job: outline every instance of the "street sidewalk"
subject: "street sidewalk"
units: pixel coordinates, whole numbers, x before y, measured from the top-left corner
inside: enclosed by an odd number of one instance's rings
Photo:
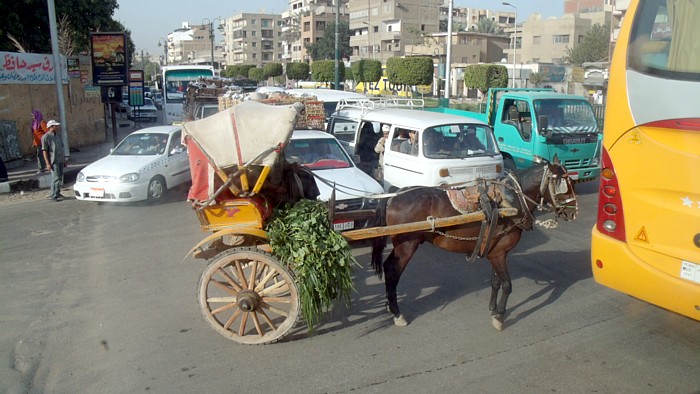
[[[11,193],[41,189],[47,189],[51,187],[51,176],[49,172],[37,173],[37,166],[36,157],[32,155],[21,160],[21,163],[11,163],[17,167],[12,168],[8,168],[8,181],[0,183],[0,193]],[[74,181],[80,171],[89,164],[109,154],[114,145],[111,128],[107,130],[107,137],[105,141],[101,143],[75,148],[71,148],[71,152],[68,164],[64,171],[64,185]],[[130,121],[119,120],[119,126],[117,134],[118,142],[132,132],[142,128]]]

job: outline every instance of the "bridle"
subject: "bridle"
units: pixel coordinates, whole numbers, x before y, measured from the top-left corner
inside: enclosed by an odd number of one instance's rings
[[[562,175],[556,174],[550,169],[550,164],[545,162],[542,178],[540,184],[540,198],[539,202],[528,197],[523,194],[525,199],[536,205],[538,210],[542,211],[546,210],[555,213],[556,217],[566,220],[574,220],[578,212],[578,205],[572,182],[565,170]],[[549,196],[550,203],[545,202],[545,196]]]

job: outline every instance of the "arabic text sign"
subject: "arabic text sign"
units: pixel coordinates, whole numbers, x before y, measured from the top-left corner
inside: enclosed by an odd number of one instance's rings
[[[53,55],[49,54],[15,53],[16,52],[0,52],[0,84],[55,84]],[[65,57],[61,56],[61,67],[62,83],[67,84],[68,80],[67,69]]]

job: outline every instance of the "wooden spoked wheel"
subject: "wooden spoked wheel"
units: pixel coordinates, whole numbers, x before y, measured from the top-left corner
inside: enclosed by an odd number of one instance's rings
[[[216,256],[212,262],[201,276],[198,295],[200,307],[207,321],[221,334],[230,339],[243,344],[265,344],[275,342],[284,337],[296,324],[300,310],[297,286],[288,270],[284,267],[269,253],[250,247],[240,247],[227,250]]]

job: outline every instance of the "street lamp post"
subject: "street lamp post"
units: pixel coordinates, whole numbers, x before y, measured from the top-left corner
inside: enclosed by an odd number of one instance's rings
[[[502,2],[503,5],[511,7],[514,9],[514,14],[513,37],[513,69],[512,73],[513,77],[512,82],[512,88],[515,88],[516,68],[516,50],[517,28],[517,7],[507,2]]]
[[[211,64],[214,68],[214,52],[215,44],[214,23],[216,21],[218,21],[219,29],[221,29],[223,25],[221,18],[214,18],[212,21],[207,18],[202,19],[202,25],[209,25],[209,36],[211,44]]]
[[[165,38],[160,38],[158,44],[158,46],[163,46],[164,52],[164,64],[167,65],[168,63],[168,45],[167,40],[163,39]]]

